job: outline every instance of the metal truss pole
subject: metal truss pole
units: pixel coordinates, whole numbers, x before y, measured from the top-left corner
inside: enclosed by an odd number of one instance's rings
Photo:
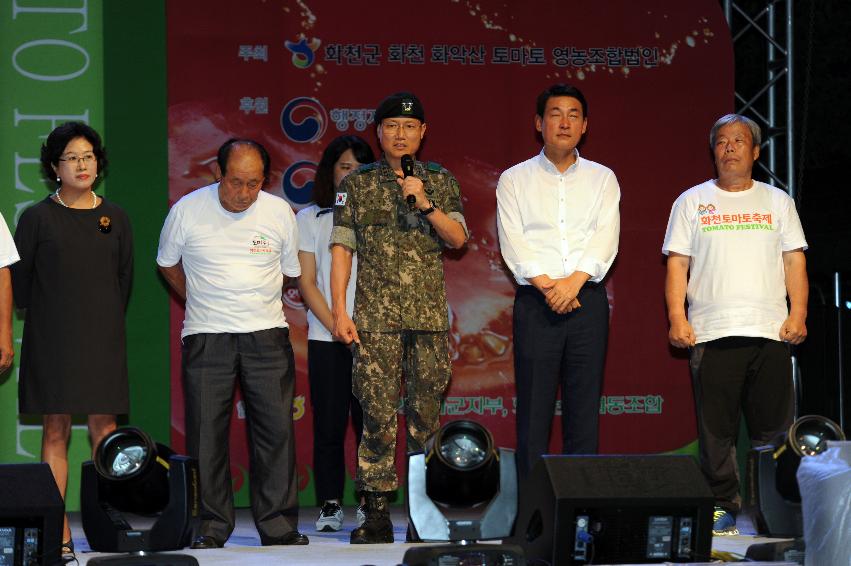
[[[721,0],[733,41],[735,63],[738,76],[748,75],[747,87],[737,81],[735,87],[735,112],[752,118],[761,126],[763,133],[760,158],[756,164],[772,184],[785,190],[795,200],[797,188],[795,163],[793,14],[794,0]],[[795,415],[800,417],[799,406],[802,395],[802,381],[797,356],[792,355],[793,382],[795,390]],[[764,42],[765,59],[761,60],[750,51],[736,48],[749,41]]]
[[[785,190],[795,199],[796,193],[795,150],[793,79],[794,75],[793,52],[793,0],[766,0],[762,2],[742,0],[722,0],[725,15],[733,38],[735,62],[738,72],[760,79],[748,88],[736,83],[735,92],[735,111],[754,119],[761,127],[763,131],[761,158],[757,163],[758,169],[765,173],[771,183]],[[765,62],[749,53],[739,53],[736,45],[753,38],[764,42]]]

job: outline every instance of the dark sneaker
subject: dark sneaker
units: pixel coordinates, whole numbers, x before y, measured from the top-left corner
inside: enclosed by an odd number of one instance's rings
[[[738,535],[739,533],[734,516],[722,508],[720,507],[715,507],[713,518],[713,536],[725,536]]]
[[[338,503],[331,501],[326,501],[320,511],[319,517],[316,522],[316,530],[320,532],[334,532],[338,531],[342,528],[344,517],[343,511],[341,507]]]

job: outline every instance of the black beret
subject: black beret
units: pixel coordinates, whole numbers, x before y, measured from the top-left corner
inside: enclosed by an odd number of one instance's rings
[[[383,119],[393,117],[410,117],[418,119],[423,123],[425,120],[424,110],[421,102],[413,93],[407,92],[399,92],[386,97],[378,106],[375,111],[374,122],[377,126]]]

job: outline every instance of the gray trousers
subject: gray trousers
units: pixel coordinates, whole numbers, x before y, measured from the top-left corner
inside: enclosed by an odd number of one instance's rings
[[[198,459],[200,479],[201,521],[199,534],[212,537],[222,544],[228,539],[234,528],[234,509],[229,457],[229,431],[236,383],[240,385],[245,407],[250,471],[249,477],[252,514],[263,544],[274,544],[276,539],[297,528],[298,510],[292,411],[295,377],[294,356],[287,327],[240,334],[222,333],[188,335],[183,340],[183,382],[185,398],[186,444],[188,455]]]

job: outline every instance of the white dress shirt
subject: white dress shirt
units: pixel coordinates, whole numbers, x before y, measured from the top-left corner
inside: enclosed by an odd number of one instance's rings
[[[497,186],[497,224],[502,257],[520,285],[528,284],[527,279],[544,274],[554,279],[567,277],[575,271],[589,273],[591,282],[600,282],[609,270],[617,253],[619,234],[619,211],[620,189],[614,173],[603,165],[581,158],[577,150],[575,163],[561,174],[542,151],[537,156],[516,165],[503,172]]]

